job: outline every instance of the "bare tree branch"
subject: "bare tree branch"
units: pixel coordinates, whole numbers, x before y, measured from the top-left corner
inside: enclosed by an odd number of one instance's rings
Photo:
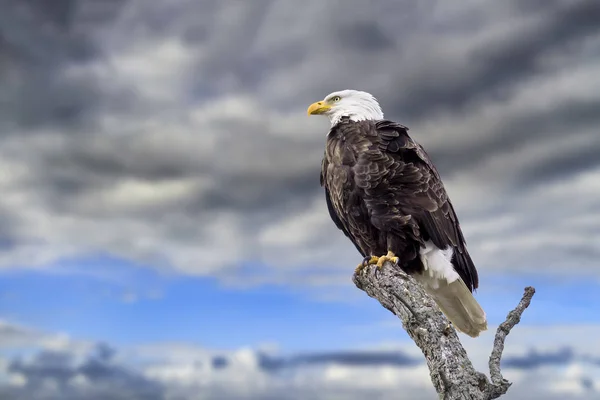
[[[493,348],[489,361],[490,376],[492,383],[489,387],[489,399],[495,399],[506,393],[511,383],[502,377],[500,365],[506,337],[515,325],[519,323],[523,313],[530,303],[535,291],[534,287],[526,287],[525,292],[521,300],[515,309],[509,312],[506,320],[499,325],[495,336]]]
[[[424,354],[429,368],[432,382],[441,399],[450,400],[485,400],[498,398],[507,392],[511,384],[503,378],[500,369],[500,363],[506,337],[513,327],[520,322],[521,315],[529,305],[535,290],[531,287],[526,287],[524,296],[516,308],[508,314],[506,321],[499,325],[495,338],[493,350],[489,360],[491,383],[485,374],[475,370],[454,329],[432,299],[427,294],[419,283],[388,261],[380,270],[375,266],[368,266],[359,273],[354,275],[353,280],[357,287],[379,301],[382,305],[400,318],[404,328]]]

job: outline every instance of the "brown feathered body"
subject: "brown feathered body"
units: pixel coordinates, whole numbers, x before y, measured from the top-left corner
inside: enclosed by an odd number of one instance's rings
[[[398,266],[407,273],[422,279],[428,291],[453,323],[462,331],[474,336],[485,328],[485,315],[470,293],[478,287],[478,274],[466,247],[456,214],[437,171],[424,149],[408,135],[408,129],[404,126],[388,120],[373,120],[353,121],[345,117],[329,129],[321,173],[321,184],[325,189],[327,205],[332,219],[336,225],[354,244],[363,257],[384,255],[391,250],[399,259]],[[455,286],[436,278],[427,279],[426,268],[421,252],[428,242],[438,249],[452,249],[451,264],[460,278]],[[456,312],[448,309],[453,307],[462,309]],[[461,303],[476,302],[472,304],[461,305]]]

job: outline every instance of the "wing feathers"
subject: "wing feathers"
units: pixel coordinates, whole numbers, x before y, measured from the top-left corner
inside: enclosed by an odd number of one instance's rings
[[[378,164],[387,172],[383,177],[380,170],[377,175],[372,173],[362,183],[367,188],[373,189],[372,196],[367,202],[374,214],[384,214],[379,217],[389,217],[399,211],[399,215],[410,215],[418,228],[423,239],[430,238],[437,247],[442,249],[451,246],[455,249],[455,258],[453,264],[470,291],[478,287],[478,276],[472,261],[466,250],[465,240],[460,229],[458,219],[437,170],[423,148],[408,135],[408,128],[400,124],[385,120],[373,123],[373,128],[378,134],[378,146],[379,154],[373,156],[366,154],[358,159],[359,164]]]

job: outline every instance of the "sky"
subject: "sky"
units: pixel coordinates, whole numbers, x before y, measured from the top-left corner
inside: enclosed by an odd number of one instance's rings
[[[341,88],[365,90],[377,97],[386,117],[409,127],[409,134],[426,148],[441,174],[481,278],[476,297],[488,315],[490,329],[477,339],[459,335],[475,366],[485,373],[495,329],[521,298],[524,286],[534,286],[537,293],[519,325],[508,335],[503,365],[504,377],[515,383],[503,399],[600,399],[600,157],[600,3],[594,0],[419,1],[399,0],[308,0],[302,5],[290,0],[52,0],[0,0],[0,398],[19,400],[155,400],[436,399],[424,359],[395,316],[353,285],[351,276],[362,257],[329,218],[319,175],[329,121],[305,115],[308,105]]]

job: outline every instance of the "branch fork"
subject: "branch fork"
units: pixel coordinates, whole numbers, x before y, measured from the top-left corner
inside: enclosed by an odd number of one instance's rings
[[[354,274],[353,281],[358,288],[366,292],[369,296],[378,300],[380,304],[400,318],[404,328],[425,356],[430,372],[432,382],[441,400],[486,400],[495,399],[505,394],[512,384],[502,377],[500,365],[506,337],[515,325],[519,323],[524,310],[528,307],[535,292],[534,287],[526,287],[522,299],[514,310],[510,311],[506,319],[497,329],[492,352],[489,361],[490,378],[475,369],[460,341],[456,331],[431,298],[417,281],[390,262],[386,262],[383,267],[369,266]]]

